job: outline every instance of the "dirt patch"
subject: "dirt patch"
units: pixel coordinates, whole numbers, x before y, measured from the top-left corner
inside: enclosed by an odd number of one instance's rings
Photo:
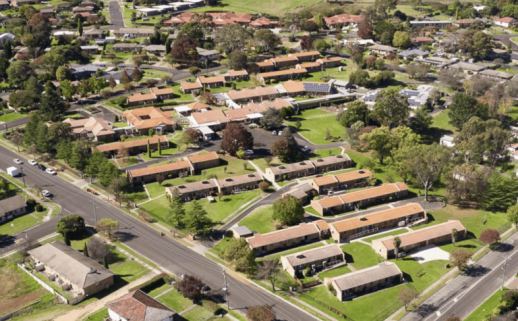
[[[41,297],[47,293],[46,289],[41,289],[35,292],[31,292],[23,296],[11,299],[0,299],[0,316],[10,312],[15,311],[33,302]]]
[[[2,268],[4,269],[0,269],[0,284],[2,285],[0,288],[0,303],[2,302],[2,299],[8,299],[12,298],[14,294],[18,284],[17,279],[17,272],[13,269],[6,267]],[[2,308],[2,303],[0,305],[0,312]]]

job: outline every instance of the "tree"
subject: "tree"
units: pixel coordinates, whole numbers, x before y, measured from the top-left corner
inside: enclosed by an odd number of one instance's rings
[[[23,142],[23,136],[20,132],[16,131],[18,132],[13,133],[10,138],[10,141],[16,145],[17,146],[17,150],[20,151],[19,147]]]
[[[185,210],[183,205],[183,201],[180,194],[178,190],[178,188],[174,188],[171,198],[169,214],[167,218],[168,223],[172,225],[181,226],[182,226],[185,215]]]
[[[459,130],[462,129],[463,125],[474,116],[484,119],[487,117],[488,110],[487,105],[478,102],[476,98],[464,93],[457,93],[453,98],[452,102],[449,109],[450,124],[454,126]]]
[[[509,221],[510,222],[515,225],[515,229],[517,227],[518,223],[518,205],[514,205],[514,206],[509,207],[507,211],[507,217]]]
[[[313,48],[318,51],[322,51],[320,52],[327,50],[331,48],[330,44],[325,40],[323,39],[318,39],[313,42]]]
[[[201,290],[203,286],[203,282],[199,279],[193,276],[189,275],[184,275],[182,280],[179,282],[178,287],[180,291],[184,297],[194,301],[200,300],[202,296]]]
[[[247,64],[247,57],[245,53],[243,51],[239,50],[235,50],[230,53],[228,62],[228,66],[230,69],[237,70],[241,70],[246,68]]]
[[[445,174],[445,183],[447,191],[447,197],[449,202],[453,204],[459,204],[460,207],[469,207],[482,202],[488,186],[488,181],[492,171],[486,167],[481,167],[468,163],[467,163],[453,167],[449,173]]]
[[[66,66],[60,66],[57,68],[56,75],[56,79],[61,82],[61,81],[66,80],[70,80],[71,76],[69,70],[70,69]]]
[[[217,45],[227,54],[229,54],[233,51],[238,49],[245,48],[250,35],[241,25],[237,24],[226,24],[220,28],[216,29],[216,34],[214,40]]]
[[[142,79],[143,78],[143,74],[140,71],[138,67],[135,67],[133,70],[131,77],[132,77],[133,81],[134,81],[138,84]],[[102,79],[104,79],[103,77]]]
[[[313,47],[313,39],[311,36],[307,35],[303,35],[300,39],[301,48],[304,50],[311,50]]]
[[[120,83],[124,85],[125,85],[131,82],[131,78],[129,76],[127,72],[127,70],[124,70],[122,75],[120,79]]]
[[[458,235],[458,231],[456,229],[452,229],[451,233],[453,246],[455,247],[456,242]]]
[[[221,149],[232,155],[236,155],[236,151],[249,149],[253,147],[254,140],[253,135],[241,124],[232,122],[228,124],[223,132],[223,135],[221,145]]]
[[[439,81],[445,86],[454,90],[458,90],[462,87],[461,78],[462,80],[461,74],[455,69],[444,69],[439,72]]]
[[[73,236],[80,235],[85,229],[85,223],[84,218],[78,215],[69,215],[62,218],[57,222],[56,232],[61,234],[64,238],[69,238]]]
[[[87,243],[84,243],[83,254],[85,257],[89,257],[88,249],[87,247]]]
[[[500,233],[495,229],[486,229],[480,234],[479,239],[482,242],[489,245],[492,250],[498,241],[499,243],[500,237]]]
[[[173,59],[177,60],[182,63],[193,64],[197,62],[198,58],[198,53],[196,48],[197,46],[195,42],[188,37],[181,37],[175,41],[171,50],[171,55]]]
[[[373,130],[369,133],[366,133],[360,136],[360,139],[366,142],[369,148],[375,151],[375,158],[376,156],[382,165],[385,158],[391,155],[392,148],[393,148],[390,130],[388,127],[384,126],[383,127],[377,128]]]
[[[114,232],[119,226],[119,221],[107,218],[101,218],[96,224],[96,230],[106,235],[109,239],[113,239],[114,233]]]
[[[461,271],[465,270],[467,268],[467,264],[471,258],[472,256],[474,254],[464,249],[455,249],[451,254],[451,264],[456,267]]]
[[[108,245],[105,241],[100,238],[96,237],[91,237],[88,242],[88,251],[90,258],[98,262],[105,261],[109,261],[112,257],[113,255]]]
[[[352,84],[362,87],[368,87],[371,85],[370,76],[368,72],[364,70],[358,69],[350,74],[349,77],[349,82]]]
[[[278,259],[272,260],[264,260],[260,263],[258,267],[257,278],[262,279],[269,280],[271,284],[272,288],[274,292],[276,291],[275,286],[276,280],[280,277],[281,273],[281,265]]]
[[[254,41],[258,42],[258,43],[265,51],[269,51],[273,50],[282,44],[282,42],[278,35],[274,33],[269,29],[258,29],[254,34]]]
[[[427,75],[429,71],[429,66],[425,64],[419,63],[411,63],[413,64],[409,64],[406,68],[406,71],[412,79],[425,80],[427,79]]]
[[[247,308],[246,315],[249,321],[273,321],[277,319],[276,314],[272,307],[267,305],[259,305],[257,306],[252,306]]]
[[[482,206],[487,210],[498,212],[507,211],[508,208],[516,204],[516,200],[518,196],[518,183],[515,179],[507,177],[498,173],[497,171],[494,171],[488,181],[488,186],[482,198]]]
[[[278,221],[285,225],[295,225],[301,222],[304,216],[305,211],[303,207],[301,202],[291,195],[287,195],[275,201],[273,205],[274,214],[272,215],[273,219]]]
[[[400,301],[404,304],[405,307],[405,311],[408,311],[409,304],[416,298],[418,297],[419,293],[415,288],[409,286],[405,286],[398,294],[398,297]]]
[[[374,29],[373,25],[366,21],[362,21],[358,26],[358,36],[362,39],[373,39],[373,33]]]
[[[370,111],[365,103],[357,101],[347,105],[347,109],[344,111],[338,114],[336,118],[339,123],[344,127],[351,127],[355,122],[361,121],[364,125],[368,125],[370,118]]]
[[[256,270],[255,255],[254,251],[250,249],[250,247],[245,239],[239,238],[241,239],[232,238],[227,242],[229,242],[228,246],[224,249],[222,254],[224,259],[232,263],[235,267],[236,271],[246,272],[247,274],[251,275],[255,274]]]
[[[109,87],[113,90],[117,85],[117,84],[113,77],[111,76],[110,75],[109,82]]]
[[[69,100],[75,95],[77,91],[77,87],[74,85],[73,85],[71,81],[66,79],[60,82],[60,87],[61,93],[65,98]]]
[[[202,39],[203,39],[205,35],[206,30],[205,25],[197,21],[194,21],[183,24],[179,31],[177,38],[177,40],[183,38],[187,38],[192,40],[197,46],[202,44]],[[173,45],[173,49],[176,43]]]
[[[318,25],[313,21],[309,20],[305,21],[301,26],[302,30],[309,32],[311,35],[311,32],[317,32],[319,29]]]
[[[488,54],[492,49],[494,45],[492,40],[492,36],[486,34],[482,31],[472,30],[466,30],[460,39],[458,44],[460,49],[464,50],[468,53],[474,58],[482,59],[486,58]]]
[[[195,235],[205,234],[212,228],[213,224],[212,220],[208,217],[205,209],[201,206],[197,200],[193,200],[191,203],[191,207],[187,214],[186,225],[186,229],[191,233]]]
[[[83,29],[82,20],[80,19],[78,19],[78,25],[77,30],[80,37],[84,36],[83,35]]]
[[[171,49],[171,38],[168,37],[165,43],[165,55],[168,55],[170,53]]]
[[[10,40],[6,40],[3,47],[3,57],[7,60],[11,59],[13,56],[12,48],[12,44]]]
[[[410,44],[410,38],[408,33],[404,31],[396,31],[394,34],[392,44],[393,42],[393,46],[401,48],[407,48]]]
[[[11,63],[7,69],[7,72],[9,83],[12,86],[21,87],[23,83],[29,79],[34,73],[31,67],[29,62],[20,60]]]
[[[395,9],[399,0],[375,0],[374,7],[375,12],[377,16],[377,19],[382,20],[388,17],[388,12]]]
[[[182,133],[181,142],[188,147],[188,146],[197,142],[201,137],[202,136],[200,131],[197,130],[192,128],[189,128]]]
[[[260,125],[267,130],[271,130],[279,127],[282,125],[283,121],[281,116],[279,110],[271,108],[268,108],[264,113],[262,118],[260,120]]]
[[[393,240],[394,252],[396,260],[398,260],[400,247],[401,245],[401,240],[397,235]]]
[[[428,131],[433,122],[433,117],[429,114],[429,110],[427,106],[425,105],[421,105],[416,111],[413,117],[412,117],[410,126],[415,132],[420,133],[424,133]]]

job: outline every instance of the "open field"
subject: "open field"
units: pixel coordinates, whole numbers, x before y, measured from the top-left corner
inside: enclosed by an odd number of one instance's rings
[[[299,8],[304,6],[316,4],[323,1],[317,0],[291,0],[280,3],[274,0],[270,0],[259,2],[252,0],[223,0],[216,6],[207,6],[191,10],[196,12],[215,11],[232,11],[238,13],[267,13],[273,15],[280,15],[283,13],[292,9]]]
[[[331,143],[333,141],[325,140],[327,131],[329,131],[329,134],[334,137],[340,137],[340,141],[344,139],[345,129],[335,120],[335,116],[333,114],[332,116],[309,118],[306,119],[302,116],[298,116],[292,117],[291,121],[287,121],[287,124],[302,135],[307,139],[313,143],[322,145]],[[301,123],[301,126],[299,130],[296,130],[295,123],[298,119]],[[322,124],[326,124],[326,126],[322,126]]]
[[[259,208],[255,210],[238,223],[239,226],[245,226],[251,231],[257,232],[262,234],[274,231],[275,229],[274,222],[272,217],[273,213],[273,204],[268,206],[264,206]]]

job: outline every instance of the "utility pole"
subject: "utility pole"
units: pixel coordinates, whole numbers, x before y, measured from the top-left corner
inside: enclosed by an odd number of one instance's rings
[[[226,273],[224,269],[222,272],[223,273],[224,281],[224,285],[223,289],[225,292],[225,299],[227,303],[227,309],[231,309],[229,307],[228,288],[228,284],[227,282]]]
[[[96,209],[97,207],[95,203],[95,199],[92,200],[94,214],[95,222],[96,224],[97,222],[97,218]]]
[[[21,173],[24,186],[25,187],[27,187],[25,181],[23,170],[23,165],[19,166],[21,167]]]

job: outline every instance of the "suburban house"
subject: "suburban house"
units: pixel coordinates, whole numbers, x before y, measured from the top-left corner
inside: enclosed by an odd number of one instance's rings
[[[314,72],[322,71],[324,68],[322,64],[318,62],[303,62],[305,63],[300,63],[295,66],[296,69],[305,69],[309,72],[311,73]]]
[[[352,162],[346,153],[341,155],[333,156],[295,163],[282,165],[275,167],[268,167],[265,171],[265,178],[273,182],[285,180],[322,173],[335,170],[346,168],[352,165]]]
[[[212,61],[217,60],[221,57],[219,51],[215,50],[208,50],[201,48],[197,47],[198,57],[198,61],[206,64]]]
[[[448,147],[454,147],[455,145],[455,137],[453,136],[447,135],[443,135],[440,139],[440,145]]]
[[[153,28],[119,28],[114,30],[114,33],[117,38],[128,38],[133,39],[131,38],[148,37],[154,35],[155,31]]]
[[[338,174],[339,175],[332,175],[316,177],[310,180],[309,179],[309,184],[312,188],[316,190],[318,194],[326,194],[331,191],[331,192],[347,189],[361,187],[366,186],[370,177],[372,177],[372,172],[366,168],[361,170]]]
[[[498,16],[493,16],[493,24],[499,26],[503,27],[508,28],[512,26],[516,25],[516,21],[514,18],[510,17],[504,17],[502,18]]]
[[[345,263],[345,254],[338,244],[330,244],[325,246],[284,256],[281,257],[281,262],[284,270],[288,272],[294,278],[298,276],[308,267],[315,271],[319,271],[340,263]]]
[[[214,131],[220,130],[224,128],[231,120],[225,115],[221,109],[215,109],[204,112],[198,113],[192,113],[188,118],[192,127],[194,128],[203,127],[207,127]]]
[[[360,15],[340,14],[334,16],[328,17],[324,17],[325,24],[326,24],[328,28],[335,28],[339,25],[345,26],[346,25],[353,24],[357,24],[364,20],[364,16]]]
[[[252,101],[259,101],[268,100],[276,97],[280,94],[275,88],[271,86],[265,87],[256,87],[252,89],[232,90],[226,93],[229,98],[236,103],[242,103]]]
[[[140,108],[124,111],[120,116],[121,121],[126,121],[130,127],[141,135],[148,135],[150,129],[154,129],[158,133],[162,133],[168,131],[172,131],[175,127],[175,122],[173,119],[160,109],[155,107],[143,107],[145,108]]]
[[[215,152],[210,152],[212,153],[201,154],[197,154],[189,156],[186,157],[187,161],[191,164],[192,168],[196,171],[202,170],[208,168],[216,167],[220,165],[221,161],[218,154]]]
[[[288,96],[294,97],[301,95],[328,95],[332,93],[332,87],[329,83],[325,82],[318,82],[296,81],[290,80],[283,83],[282,85],[286,92]]]
[[[83,33],[83,38],[90,40],[95,39],[100,39],[104,38],[104,31],[100,29],[91,28],[93,29],[85,30]]]
[[[286,67],[290,67],[294,66],[299,63],[299,59],[297,57],[293,56],[284,56],[282,57],[278,57],[269,59],[273,64],[275,68],[279,69],[280,68]]]
[[[303,244],[315,242],[320,240],[320,231],[316,225],[312,223],[301,223],[301,224],[284,229],[262,234],[256,234],[253,236],[246,239],[251,249],[258,255],[262,255],[274,251],[291,248]]]
[[[81,51],[89,55],[92,55],[99,54],[99,46],[93,45],[90,45],[86,46],[80,46]]]
[[[320,63],[324,68],[330,68],[337,67],[341,65],[342,58],[340,57],[329,57],[331,58],[326,58],[318,59],[316,62]]]
[[[399,226],[403,226],[427,220],[427,215],[424,209],[417,203],[411,203],[409,204],[376,212],[362,216],[337,221],[329,224],[330,226],[331,235],[338,243],[342,240],[349,240],[377,232],[383,229]]]
[[[191,165],[188,161],[177,161],[166,164],[153,166],[126,171],[126,173],[129,183],[133,184],[138,183],[146,183],[155,181],[158,175],[163,175],[164,178],[177,177],[181,175],[185,175],[186,176],[192,173],[193,169]]]
[[[259,74],[260,79],[266,82],[271,81],[281,81],[296,78],[300,78],[304,76],[308,73],[306,69],[302,68],[299,69],[293,68],[292,69],[275,71],[270,72],[262,73]]]
[[[452,242],[452,231],[455,229],[457,233],[456,241],[462,240],[466,237],[467,231],[460,221],[456,220],[449,220],[449,221],[414,231],[397,235],[401,241],[399,253],[403,252],[408,253],[421,247],[428,246],[428,245],[450,243]],[[389,236],[384,238],[378,239],[372,241],[372,246],[375,252],[387,259],[395,257],[394,236]]]
[[[51,7],[46,7],[39,10],[39,12],[46,16],[48,18],[54,16],[54,7],[50,6]]]
[[[130,155],[138,154],[147,151],[147,146],[153,150],[158,150],[158,143],[160,143],[162,149],[166,149],[169,148],[169,142],[166,136],[159,136],[155,135],[153,137],[114,143],[109,144],[105,144],[93,147],[92,148],[93,151],[97,150],[109,156],[114,156],[118,154],[121,150],[127,150]]]
[[[195,199],[200,199],[205,198],[208,196],[215,196],[219,190],[218,185],[216,179],[211,179],[207,180],[194,182],[176,186],[168,187],[166,189],[166,193],[172,197],[176,191],[184,201],[189,201]]]
[[[428,37],[419,36],[411,39],[411,41],[414,45],[418,46],[425,45],[431,45],[434,41],[432,38]]]
[[[11,6],[16,7],[20,7],[24,5],[31,5],[36,4],[36,0],[12,0],[11,2]]]
[[[171,321],[176,320],[178,314],[173,310],[149,296],[140,289],[126,294],[114,300],[109,302],[105,305],[108,310],[108,314],[111,321]]]
[[[397,52],[397,48],[385,45],[378,44],[374,44],[374,45],[367,47],[368,50],[378,54],[386,56],[392,53],[396,53]]]
[[[126,99],[129,106],[141,105],[154,103],[168,99],[174,98],[174,93],[172,88],[151,88],[149,92],[144,94],[142,93],[136,93]]]
[[[165,55],[166,49],[165,45],[149,45],[142,48],[147,52],[153,54],[157,56],[161,56]]]
[[[203,87],[208,88],[214,88],[221,87],[225,85],[226,81],[224,76],[216,76],[210,77],[200,76],[197,78],[197,82]]]
[[[498,81],[504,81],[511,80],[514,76],[514,75],[509,73],[490,69],[481,70],[478,74],[481,76],[488,78],[494,79]]]
[[[410,21],[410,25],[412,28],[416,28],[421,29],[427,27],[435,27],[441,29],[443,29],[453,24],[453,22],[452,21],[448,21],[428,20],[423,20],[421,21]]]
[[[423,59],[428,56],[430,52],[429,51],[425,51],[418,49],[410,49],[398,53],[398,55],[402,57],[406,60],[409,58],[414,58]]]
[[[289,195],[296,198],[298,200],[303,204],[306,204],[308,201],[310,196],[314,193],[314,189],[311,185],[307,183],[304,183],[292,188],[289,192],[284,193],[282,196],[285,197]]]
[[[143,47],[142,45],[135,43],[116,43],[118,44],[114,44],[112,48],[115,52],[136,52],[140,51]]]
[[[368,205],[378,204],[398,199],[407,196],[408,192],[408,188],[406,184],[402,182],[395,183],[388,183],[383,185],[345,194],[334,196],[325,197],[318,200],[312,200],[311,203],[312,207],[321,215],[334,215],[348,211],[359,209]]]
[[[182,82],[179,87],[181,92],[184,94],[192,93],[196,93],[202,90],[203,88],[203,86],[198,82]]]
[[[399,284],[403,281],[403,274],[396,264],[392,262],[383,262],[378,265],[348,273],[340,276],[324,279],[324,284],[327,286],[331,285],[335,290],[337,298],[341,301],[344,301],[349,298],[365,293],[376,291],[381,288],[384,288]]]
[[[10,7],[10,3],[6,0],[0,0],[0,10],[8,10]]]
[[[432,92],[436,87],[429,85],[419,85],[416,90],[408,89],[403,89],[399,91],[400,95],[407,97],[407,101],[409,105],[409,107],[415,110],[419,108],[422,105],[429,105],[429,97]]]
[[[458,19],[460,20],[455,20],[454,25],[458,26],[460,28],[467,28],[475,21],[472,19]]]
[[[107,121],[102,118],[96,117],[89,117],[91,118],[77,119],[67,118],[62,122],[70,125],[72,135],[76,138],[90,138],[96,141],[110,142],[114,141],[115,137],[115,133],[111,124]]]
[[[24,198],[19,195],[17,195],[1,200],[0,201],[0,225],[10,220],[22,215],[26,213],[26,202]]]
[[[180,106],[174,108],[177,113],[182,116],[188,116],[192,114],[194,112],[200,112],[207,111],[211,109],[211,106],[207,104],[199,102],[194,102],[186,105]]]
[[[256,68],[258,72],[267,72],[272,71],[276,68],[275,67],[272,61],[268,60],[260,62],[258,62],[254,63],[255,70]]]
[[[252,112],[257,113],[263,113],[270,108],[277,109],[279,110],[283,108],[281,107],[286,107],[291,106],[291,103],[287,100],[281,98],[277,98],[274,100],[265,100],[259,103],[257,103],[251,102],[242,107],[247,108],[251,110]]]
[[[236,194],[241,192],[258,188],[258,184],[263,181],[263,177],[258,173],[253,173],[249,174],[246,174],[238,176],[230,177],[217,180],[217,183],[219,187],[219,191],[225,194]]]
[[[347,154],[342,154],[340,155],[330,156],[316,159],[311,161],[314,166],[316,174],[322,174],[327,172],[332,171],[343,169],[352,166],[352,161]]]
[[[279,25],[279,21],[271,20],[269,18],[262,16],[255,20],[250,23],[250,26],[254,28],[269,28],[269,29],[278,27]]]
[[[93,295],[103,290],[108,288],[114,284],[114,273],[92,259],[59,241],[54,241],[28,251],[28,253],[35,264],[35,269],[48,278],[54,279],[54,281],[60,284],[62,288],[72,292],[74,297],[84,297]]]
[[[70,73],[72,77],[76,80],[86,79],[91,77],[95,74],[97,70],[101,70],[105,68],[104,67],[99,65],[94,65],[91,64],[87,65],[83,65],[71,68],[70,69]]]
[[[457,62],[447,66],[447,68],[456,69],[460,72],[462,72],[476,74],[477,74],[488,67],[486,66],[472,63],[464,62]]]
[[[8,40],[12,43],[14,42],[15,36],[14,34],[10,33],[3,33],[1,34],[0,35],[0,44],[4,45],[4,43]]]
[[[309,51],[307,52],[300,52],[296,53],[288,54],[288,57],[295,57],[297,58],[298,62],[303,62],[314,61],[320,58],[320,52],[318,51]]]
[[[225,81],[239,81],[248,80],[249,76],[248,72],[245,70],[231,70],[233,69],[229,70],[224,74],[222,75],[225,77]]]

